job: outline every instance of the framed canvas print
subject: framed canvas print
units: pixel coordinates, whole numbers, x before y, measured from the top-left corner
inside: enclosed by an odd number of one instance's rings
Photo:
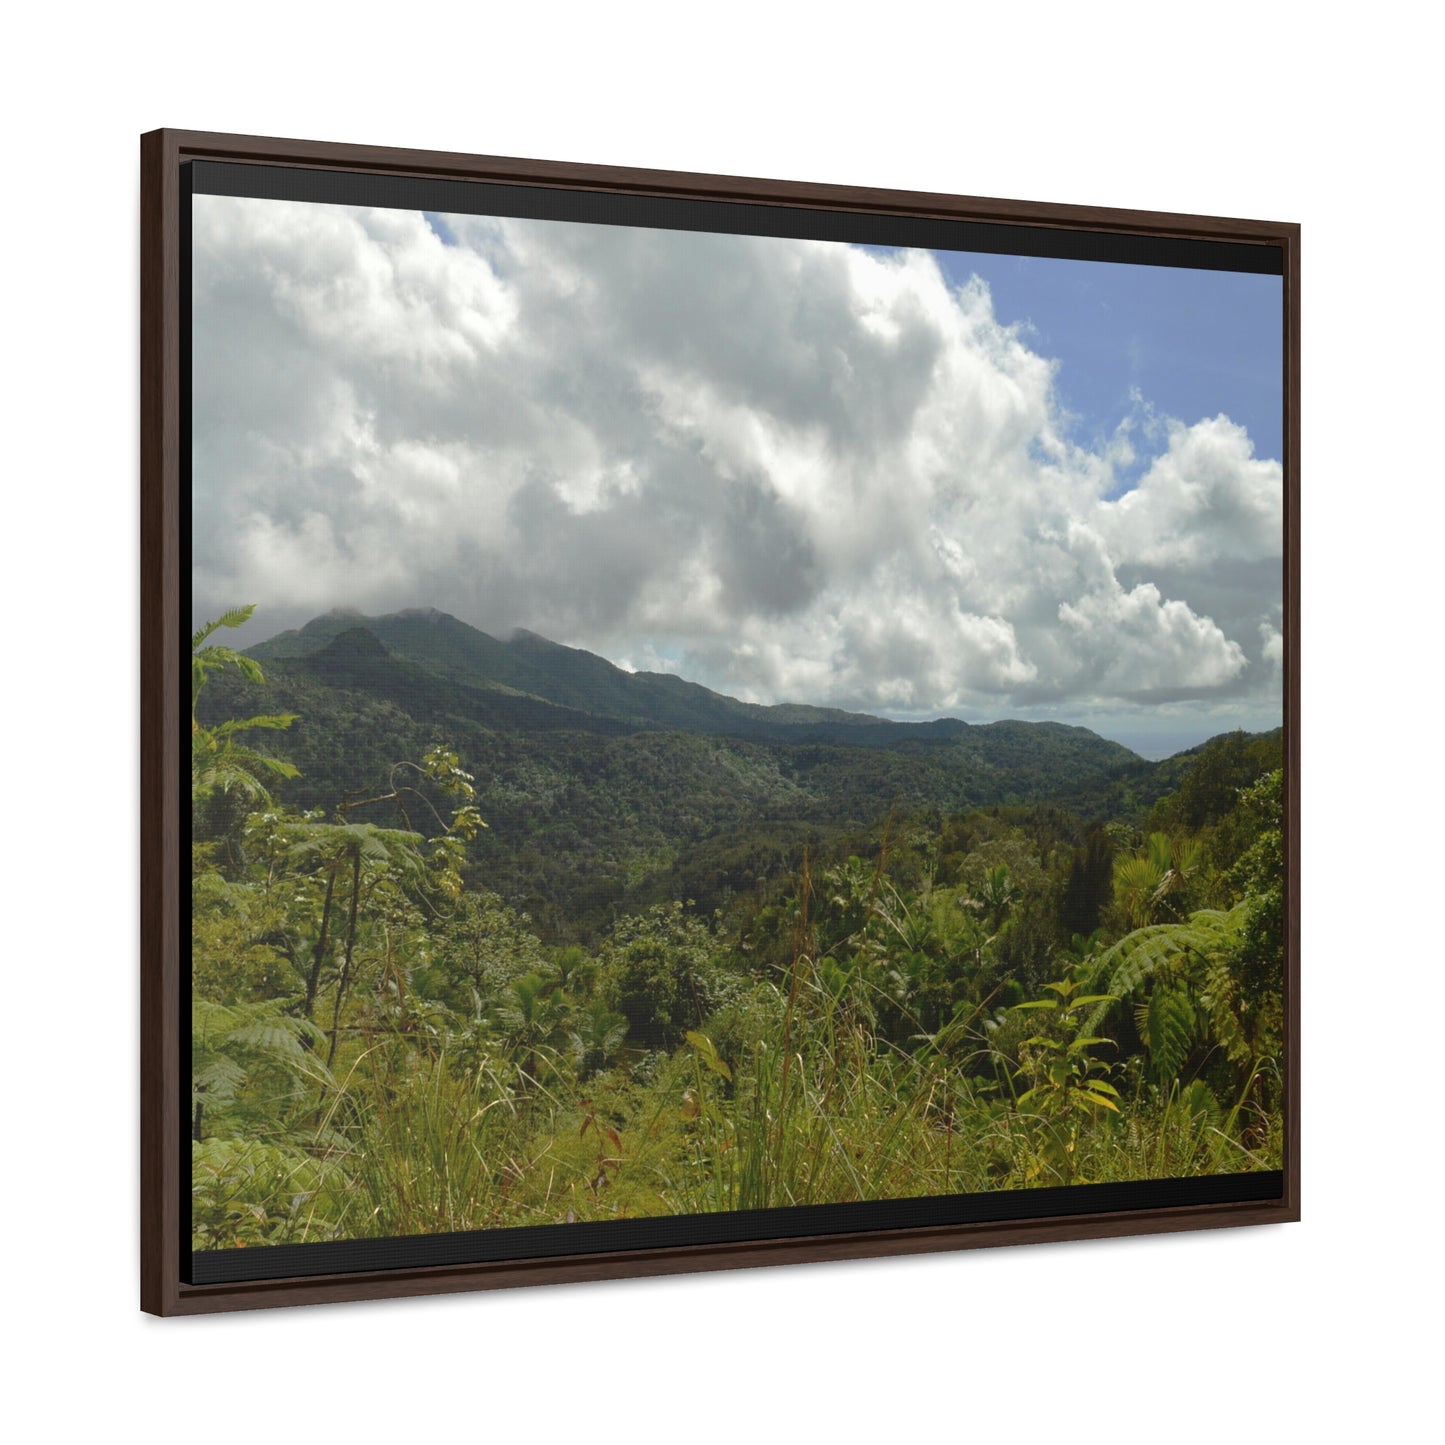
[[[1293,225],[162,130],[142,138],[142,1307],[166,1314],[1298,1219],[1298,228]]]

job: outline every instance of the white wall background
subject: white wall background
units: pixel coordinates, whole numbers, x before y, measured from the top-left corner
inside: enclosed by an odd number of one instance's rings
[[[159,1440],[756,1438],[1270,1439],[1298,1418],[1300,1439],[1426,1435],[1440,1259],[1433,1186],[1441,1153],[1438,705],[1440,266],[1432,207],[1440,163],[1431,48],[1404,5],[1381,2],[1338,21],[1265,4],[952,6],[614,5],[515,7],[255,4],[113,7],[9,24],[5,112],[6,549],[4,928],[5,1307],[15,1439],[100,1439],[156,1419]],[[1304,236],[1305,1223],[1297,1227],[168,1322],[136,1312],[136,1048],[137,134],[160,125],[1299,220]],[[1387,1225],[1377,1213],[1392,1190],[1404,1207]]]

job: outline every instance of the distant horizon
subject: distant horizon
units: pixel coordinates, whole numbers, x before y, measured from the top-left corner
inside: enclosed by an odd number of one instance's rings
[[[1102,720],[1063,715],[1049,716],[1000,713],[995,716],[966,716],[959,710],[908,714],[814,702],[804,697],[788,696],[766,701],[739,697],[679,671],[632,667],[591,647],[546,635],[521,624],[505,628],[486,629],[435,605],[417,605],[370,613],[354,605],[338,604],[282,627],[268,627],[257,617],[226,634],[226,644],[246,651],[285,634],[300,632],[309,624],[327,617],[356,617],[360,623],[398,616],[437,614],[505,644],[521,632],[537,636],[550,643],[588,653],[627,673],[676,677],[731,700],[762,706],[805,706],[848,712],[896,723],[924,723],[950,720],[981,727],[1000,722],[1053,723],[1082,728],[1125,747],[1147,761],[1159,761],[1191,750],[1220,735],[1238,731],[1257,735],[1283,726],[1283,715],[1272,722],[1218,720],[1222,725],[1206,727],[1193,737],[1189,732],[1101,725]],[[192,619],[193,630],[211,619],[195,614]]]

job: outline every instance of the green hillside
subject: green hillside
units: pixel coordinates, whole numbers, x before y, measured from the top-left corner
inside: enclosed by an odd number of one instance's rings
[[[538,919],[549,934],[589,936],[632,899],[655,896],[678,882],[692,851],[769,826],[802,846],[866,826],[891,810],[951,812],[1064,798],[1088,820],[1142,810],[1163,791],[1163,773],[1124,748],[1081,728],[1054,723],[999,722],[975,727],[953,719],[911,725],[802,705],[753,707],[677,678],[626,672],[595,656],[521,632],[505,644],[434,609],[369,619],[334,612],[249,650],[267,669],[264,691],[237,674],[219,676],[202,703],[207,718],[281,709],[299,716],[284,742],[301,775],[279,791],[299,808],[330,810],[339,798],[377,790],[397,757],[416,757],[438,740],[454,747],[477,780],[479,806],[491,826],[475,848],[471,875]]]

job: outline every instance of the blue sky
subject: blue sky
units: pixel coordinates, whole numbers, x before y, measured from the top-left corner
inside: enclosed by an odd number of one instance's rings
[[[1073,438],[1084,445],[1102,444],[1133,409],[1135,392],[1159,413],[1192,424],[1223,412],[1250,433],[1257,457],[1282,458],[1282,281],[1279,277],[1165,267],[937,251],[936,257],[950,279],[962,285],[975,273],[990,285],[996,317],[1005,324],[1026,323],[1024,338],[1031,348],[1062,363],[1055,383],[1062,404],[1078,416]]]

